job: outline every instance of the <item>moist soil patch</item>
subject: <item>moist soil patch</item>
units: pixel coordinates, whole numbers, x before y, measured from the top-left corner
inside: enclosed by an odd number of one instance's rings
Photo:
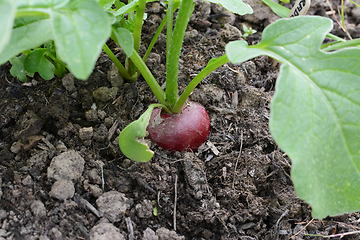
[[[10,63],[0,67],[0,166],[1,180],[0,218],[1,222],[0,239],[243,239],[323,239],[308,234],[328,235],[359,230],[359,213],[348,214],[319,221],[311,218],[311,207],[296,196],[290,175],[291,161],[278,147],[270,135],[268,124],[270,113],[270,105],[280,64],[268,57],[259,57],[238,65],[226,64],[209,75],[194,91],[190,98],[206,107],[211,120],[211,132],[208,140],[197,151],[184,153],[168,152],[150,143],[155,155],[148,163],[135,163],[125,157],[118,147],[117,138],[120,131],[143,113],[149,104],[156,101],[149,88],[142,78],[132,84],[127,83],[111,70],[111,61],[105,54],[101,54],[93,73],[87,81],[76,80],[70,73],[62,79],[43,80],[37,76],[24,83],[10,76]],[[260,1],[248,1],[254,9],[254,15],[236,16],[213,4],[202,2],[197,2],[187,30],[181,55],[179,77],[180,93],[194,76],[203,69],[211,58],[222,56],[226,42],[241,39],[242,23],[258,31],[246,39],[251,45],[260,42],[263,29],[278,18]],[[162,34],[146,62],[162,86],[165,80],[165,35]],[[164,9],[157,3],[148,4],[147,19],[144,24],[141,52],[143,54],[164,14]],[[360,22],[359,11],[350,3],[346,9],[346,21],[350,35],[358,37],[357,27]],[[325,1],[316,1],[308,13],[333,18]],[[120,60],[124,62],[125,56],[114,42],[107,42]],[[336,22],[333,33],[341,37],[346,37]],[[358,235],[348,235],[341,239],[358,239]],[[331,1],[335,10],[342,1]]]

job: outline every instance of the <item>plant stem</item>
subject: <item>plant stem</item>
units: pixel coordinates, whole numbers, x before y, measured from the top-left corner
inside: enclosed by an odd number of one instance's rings
[[[141,32],[143,23],[143,19],[145,10],[146,0],[139,0],[138,3],[138,9],[136,10],[135,17],[135,23],[133,35],[134,43],[134,48],[138,53],[139,49],[141,40]],[[130,59],[128,59],[126,66],[127,67],[127,71],[129,72],[133,79],[136,79],[136,68],[134,68],[134,65]]]
[[[345,48],[350,47],[359,47],[360,43],[360,39],[358,38],[359,39],[348,40],[350,41],[336,43],[332,45],[322,49],[322,50],[327,51],[331,51]]]
[[[169,54],[168,65],[166,71],[166,100],[171,109],[173,105],[174,106],[178,98],[178,68],[180,53],[183,41],[185,31],[193,9],[193,0],[182,0],[175,25],[175,26],[171,40],[171,48]]]
[[[133,48],[133,53],[130,58],[135,65],[138,69],[149,86],[156,97],[160,103],[167,106],[167,104],[164,97],[164,92],[161,88],[161,87],[155,79],[151,72],[137,52]]]
[[[110,58],[114,63],[118,69],[121,75],[126,79],[132,82],[133,80],[132,78],[125,68],[121,63],[116,57],[106,44],[104,44],[103,49],[105,52]]]
[[[45,56],[48,60],[52,62],[52,63],[55,67],[55,75],[60,78],[62,78],[65,74],[67,71],[66,64],[60,60],[55,57],[54,55],[49,52],[48,52]]]
[[[134,49],[138,52],[139,50],[141,38],[141,31],[143,23],[143,20],[145,9],[146,0],[139,0],[138,3],[138,8],[136,12],[135,24],[134,29],[133,35],[134,41]]]
[[[149,55],[159,36],[164,27],[167,22],[167,18],[168,14],[167,12],[166,15],[163,19],[156,32],[153,38],[152,39],[151,43],[150,43],[146,52],[143,58],[144,63],[145,62]],[[179,7],[180,3],[178,2],[174,4],[173,11],[171,12],[173,12]]]
[[[151,43],[150,43],[148,48],[143,58],[144,63],[147,59],[152,49],[156,42],[156,41],[160,35],[167,21],[166,16],[165,17],[162,21],[157,30],[153,38],[152,39]]]
[[[191,93],[200,82],[209,74],[216,69],[229,61],[226,54],[216,59],[211,59],[206,67],[199,73],[197,75],[189,84],[185,89],[184,91],[176,103],[170,110],[174,113],[178,113],[181,111],[182,107],[187,99]]]
[[[169,0],[168,3],[168,7],[166,16],[167,22],[167,30],[166,49],[166,68],[168,69],[170,68],[169,64],[170,58],[170,53],[172,36],[173,26],[173,0]]]

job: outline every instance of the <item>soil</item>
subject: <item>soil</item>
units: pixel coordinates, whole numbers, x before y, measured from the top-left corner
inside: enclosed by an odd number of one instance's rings
[[[238,65],[228,64],[219,68],[207,77],[194,91],[190,98],[206,107],[211,119],[211,131],[208,141],[196,151],[185,153],[171,153],[151,144],[155,154],[151,161],[144,163],[136,163],[126,158],[121,152],[117,143],[117,136],[122,129],[141,115],[149,104],[156,101],[146,83],[141,78],[133,84],[125,83],[110,70],[112,63],[105,54],[101,54],[93,73],[87,81],[80,81],[68,74],[63,79],[55,78],[47,82],[36,76],[24,84],[10,75],[10,63],[0,67],[0,141],[1,196],[0,203],[0,239],[239,239],[243,240],[264,239],[323,239],[308,234],[327,235],[352,232],[359,229],[360,213],[354,213],[320,220],[312,219],[310,206],[296,196],[290,175],[291,161],[278,147],[270,135],[268,126],[270,103],[279,69],[279,63],[267,57],[259,57]],[[186,35],[180,61],[179,88],[180,93],[211,58],[222,56],[227,42],[241,38],[242,23],[258,31],[246,39],[251,45],[260,42],[263,29],[278,18],[259,0],[247,1],[254,9],[254,14],[249,16],[236,16],[213,4],[197,2]],[[158,3],[148,4],[147,17],[144,26],[141,53],[145,51],[165,11]],[[160,84],[165,84],[165,34],[161,36],[147,62]],[[347,6],[345,19],[351,36],[358,37],[359,10],[345,0]],[[326,16],[333,19],[325,0],[313,2],[309,14]],[[108,43],[120,60],[124,61],[125,56],[113,42]],[[335,21],[333,34],[347,38]],[[341,239],[359,239],[358,235],[350,234]],[[331,2],[335,11],[340,4],[339,0]]]

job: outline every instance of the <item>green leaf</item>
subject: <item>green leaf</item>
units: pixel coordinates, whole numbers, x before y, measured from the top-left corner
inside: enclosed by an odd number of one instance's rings
[[[119,145],[121,150],[125,156],[132,160],[139,162],[146,162],[150,160],[154,154],[149,148],[147,144],[144,139],[146,135],[146,129],[150,119],[152,111],[156,107],[164,107],[160,104],[151,104],[145,112],[141,115],[139,119],[133,122],[126,127],[122,130],[119,136]]]
[[[120,46],[128,57],[132,57],[131,56],[133,52],[134,44],[134,40],[132,35],[130,31],[124,28],[119,28],[115,30],[113,30],[113,32],[116,38],[115,40]]]
[[[27,9],[28,8],[45,8],[43,9],[51,8],[55,9],[63,7],[71,0],[16,0],[17,8],[21,10],[23,8]]]
[[[46,19],[47,20],[42,20],[31,23],[17,28],[13,30],[10,40],[10,44],[8,44],[4,50],[0,55],[0,64],[7,62],[11,58],[26,50],[37,47],[51,39],[52,35],[52,24],[50,20]]]
[[[271,0],[262,0],[263,2],[271,8],[274,13],[283,18],[287,18],[291,10],[279,4],[274,2]]]
[[[1,24],[0,25],[0,53],[1,53],[10,39],[16,11],[16,6],[14,1],[12,0],[4,0],[0,1],[0,20]]]
[[[130,1],[132,2],[120,8],[115,12],[113,13],[115,17],[116,16],[123,15],[123,14],[132,12],[136,11],[139,3],[138,0],[132,0],[134,1]],[[158,0],[148,0],[146,1],[147,3],[156,1]]]
[[[24,62],[24,69],[28,72],[38,72],[43,79],[48,80],[53,78],[54,77],[55,67],[45,56],[45,55],[48,51],[48,49],[41,48],[33,51],[27,56]]]
[[[248,14],[252,14],[253,12],[253,11],[250,5],[246,4],[240,0],[204,0],[206,1],[220,5],[229,11],[236,14],[243,15]]]
[[[138,4],[138,0],[135,0],[130,3],[122,7],[112,14],[114,14],[114,16],[124,15],[123,14],[135,11],[137,8]]]
[[[326,52],[319,50],[325,36],[332,28],[332,21],[326,18],[306,16],[279,20],[264,29],[262,42],[258,45],[247,47],[245,43],[230,43],[226,48],[229,60],[234,63],[238,63],[259,55],[268,55],[283,63],[276,84],[276,90],[271,105],[270,128],[272,135],[281,148],[292,159],[292,168],[291,173],[297,195],[311,205],[314,218],[322,218],[360,210],[360,64],[359,60],[360,49],[356,48],[344,49],[334,52]]]
[[[53,33],[58,57],[66,63],[69,69],[76,78],[84,80],[88,78],[93,69],[104,44],[109,37],[111,32],[110,21],[108,15],[103,10],[99,4],[93,0],[73,0],[64,8],[57,10],[52,13],[53,26],[54,30]]]
[[[24,82],[27,82],[27,75],[33,78],[34,72],[27,72],[24,68],[24,62],[27,56],[24,54],[21,55],[21,56],[10,59],[10,62],[12,65],[10,72],[13,77],[17,77],[19,79]]]
[[[114,4],[115,0],[97,0],[97,2],[101,5],[104,10],[108,10],[111,9],[112,5]]]

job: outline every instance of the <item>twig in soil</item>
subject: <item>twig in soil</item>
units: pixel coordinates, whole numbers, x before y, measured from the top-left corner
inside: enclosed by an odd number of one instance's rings
[[[224,221],[218,214],[215,210],[214,213],[215,215],[222,224],[227,232],[229,232],[229,230],[226,225]]]
[[[103,165],[99,166],[101,167],[101,174],[102,186],[102,190],[105,191],[104,187],[105,185],[104,176]]]
[[[243,131],[241,131],[240,142],[240,146],[239,155],[238,155],[234,171],[234,175],[232,187],[235,191],[235,177],[238,164],[241,154],[242,150],[243,142]]]
[[[329,1],[330,0],[326,0],[329,6],[333,16],[338,24],[339,24],[340,28],[346,33],[350,40],[352,40],[352,38],[350,34],[349,33],[345,27],[344,29],[344,26],[340,23],[335,14],[335,12],[332,7]]]
[[[162,207],[160,204],[160,196],[161,192],[159,190],[157,193],[157,204],[161,209]]]
[[[292,236],[291,235],[290,240],[291,238],[295,238],[295,236],[296,236],[306,229],[306,228],[309,224],[313,222],[314,218],[312,218],[302,229]]]
[[[129,232],[129,240],[133,240],[134,238],[134,233],[133,228],[132,221],[130,217],[126,217],[128,218],[125,218],[126,223],[128,232]]]
[[[113,124],[109,130],[108,135],[108,139],[109,143],[116,130],[119,124],[117,120],[113,123]]]
[[[99,218],[101,217],[99,211],[90,203],[85,199],[80,197],[79,198],[79,203],[86,207],[86,208],[92,212]]]
[[[338,237],[343,238],[344,236],[356,234],[360,234],[360,231],[352,231],[354,232],[350,232],[335,234],[327,236],[326,235],[310,234],[304,234],[307,236],[311,236],[320,237],[327,238]]]
[[[283,218],[288,214],[289,210],[287,208],[284,212],[283,214],[282,212],[282,214],[277,221],[275,226],[276,228],[277,229],[278,229],[280,222],[282,219]]]
[[[232,68],[228,66],[228,64],[223,65],[225,66],[230,70],[238,74],[240,74],[240,71],[238,70],[232,69]]]
[[[174,208],[173,221],[174,229],[176,232],[176,213],[177,197],[177,183],[178,177],[179,176],[175,175],[175,193]]]

